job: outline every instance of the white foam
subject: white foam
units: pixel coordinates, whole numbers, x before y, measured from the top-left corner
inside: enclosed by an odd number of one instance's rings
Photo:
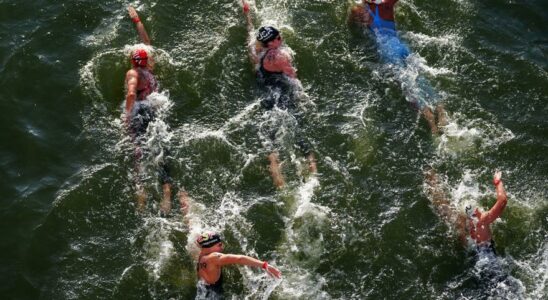
[[[497,125],[491,124],[479,119],[464,121],[463,116],[458,113],[454,113],[447,126],[444,127],[444,131],[438,140],[437,152],[440,157],[456,157],[460,154],[470,151],[491,149],[495,149],[500,145],[512,140],[515,136],[510,130]],[[467,125],[459,125],[462,121],[467,122]]]
[[[176,223],[172,223],[167,219],[159,217],[147,217],[143,226],[143,230],[146,235],[144,238],[143,250],[146,258],[145,265],[150,275],[156,280],[160,280],[161,277],[174,256],[175,252],[173,243],[169,240],[169,236],[174,227],[179,225]]]
[[[80,44],[84,46],[89,46],[98,47],[102,45],[110,44],[118,35],[118,32],[121,27],[121,23],[127,21],[123,16],[117,16],[114,18],[107,18],[103,19],[101,23],[95,28],[93,32],[88,35],[83,37],[80,41]]]
[[[415,42],[418,46],[423,48],[432,46],[440,47],[444,47],[454,49],[459,48],[462,42],[462,37],[458,35],[453,33],[440,36],[429,36],[425,34],[421,33],[408,32],[404,35],[410,39]]]

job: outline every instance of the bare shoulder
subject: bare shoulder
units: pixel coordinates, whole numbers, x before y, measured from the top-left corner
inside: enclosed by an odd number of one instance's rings
[[[126,74],[126,78],[136,77],[138,76],[138,72],[134,69],[131,69],[127,71]]]
[[[139,76],[137,71],[133,69],[127,70],[125,80],[127,84],[137,84],[139,79]]]
[[[201,258],[209,262],[214,262],[218,260],[223,257],[223,254],[219,252],[213,252],[209,254],[204,256],[205,257]]]

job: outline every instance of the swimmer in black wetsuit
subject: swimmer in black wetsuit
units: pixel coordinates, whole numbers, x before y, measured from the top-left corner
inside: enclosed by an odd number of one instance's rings
[[[297,74],[292,62],[292,58],[290,54],[283,46],[283,41],[280,32],[275,28],[271,26],[264,26],[258,29],[256,36],[256,42],[249,42],[249,54],[251,62],[256,66],[258,80],[261,88],[265,89],[267,96],[262,102],[262,106],[266,109],[271,109],[275,106],[281,109],[291,110],[299,121],[296,102],[295,88],[298,83]],[[285,184],[283,176],[281,173],[278,153],[275,151],[268,156],[270,164],[270,172],[276,187],[281,188]],[[309,148],[306,142],[302,140],[297,143],[306,156],[309,163],[309,169],[311,173],[317,173],[315,154]],[[247,28],[250,35],[255,31],[249,11],[249,4],[242,0],[244,12],[247,22]]]
[[[223,281],[222,271],[222,267],[228,265],[239,265],[255,267],[260,267],[271,276],[281,279],[281,272],[276,268],[265,261],[261,261],[252,257],[244,255],[228,254],[222,253],[224,249],[223,243],[219,233],[204,232],[196,240],[196,244],[200,249],[200,251],[196,266],[198,276],[200,280],[200,285],[204,288],[198,291],[199,296],[205,296],[196,298],[217,299],[223,299],[223,289],[222,285]],[[188,194],[182,190],[178,195],[182,214],[184,218],[185,223],[190,226],[190,222],[188,218],[190,207]]]
[[[144,133],[146,133],[149,123],[154,120],[155,115],[150,102],[147,98],[151,93],[158,91],[158,83],[153,73],[154,62],[145,49],[136,49],[131,55],[132,68],[126,74],[125,82],[127,90],[126,96],[125,115],[125,122],[131,134],[134,141],[137,145],[136,154],[137,163],[142,157],[142,151],[139,144]],[[163,198],[160,204],[160,209],[163,214],[169,213],[171,206],[171,180],[167,165],[161,163],[158,171],[163,193]],[[150,40],[146,31],[137,13],[133,7],[129,6],[128,11],[129,15],[136,26],[137,31],[140,38],[144,44],[150,45]],[[137,185],[137,208],[139,211],[143,210],[146,203],[146,195],[144,190],[140,184]]]

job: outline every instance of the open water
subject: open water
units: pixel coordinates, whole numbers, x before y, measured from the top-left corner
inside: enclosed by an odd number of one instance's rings
[[[245,49],[247,34],[239,0],[176,1],[0,0],[0,186],[0,293],[3,299],[193,299],[196,294],[196,272],[190,253],[192,236],[203,227],[220,231],[226,239],[226,251],[256,256],[280,267],[284,280],[275,281],[259,270],[233,267],[225,270],[225,289],[229,299],[544,299],[548,298],[548,2],[541,0],[401,0],[396,15],[400,35],[413,51],[408,69],[395,72],[380,62],[372,35],[346,23],[351,0],[255,0],[252,4],[256,27],[269,23],[281,28],[286,44],[292,49],[303,89],[303,122],[299,134],[310,140],[317,154],[319,174],[307,174],[306,163],[293,142],[297,139],[294,119],[285,111],[264,112],[259,106],[261,95]],[[147,142],[151,155],[145,172],[150,202],[144,214],[134,212],[135,176],[131,142],[121,122],[125,73],[130,66],[127,55],[139,41],[125,7],[135,5],[151,37],[162,91],[153,97],[159,112],[158,121],[151,125]],[[509,198],[507,210],[492,228],[498,256],[475,258],[472,251],[461,246],[450,227],[435,212],[425,188],[424,171],[434,167],[442,187],[457,210],[470,203],[487,207],[495,201],[491,180],[494,169],[502,169]],[[428,79],[448,110],[450,122],[444,134],[433,138],[426,123],[406,101],[399,77],[414,78],[420,73]],[[183,224],[176,202],[171,216],[159,217],[157,205],[161,195],[153,164],[162,158],[170,163],[176,191],[183,188],[192,196],[194,229]],[[284,142],[279,150],[288,187],[276,191],[269,176],[262,127],[279,126]]]

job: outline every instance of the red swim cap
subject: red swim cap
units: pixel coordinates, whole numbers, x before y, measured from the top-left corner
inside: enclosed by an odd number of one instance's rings
[[[148,56],[147,52],[143,49],[138,49],[134,51],[132,57],[132,63],[135,67],[139,66],[142,67],[146,67],[147,65]]]

